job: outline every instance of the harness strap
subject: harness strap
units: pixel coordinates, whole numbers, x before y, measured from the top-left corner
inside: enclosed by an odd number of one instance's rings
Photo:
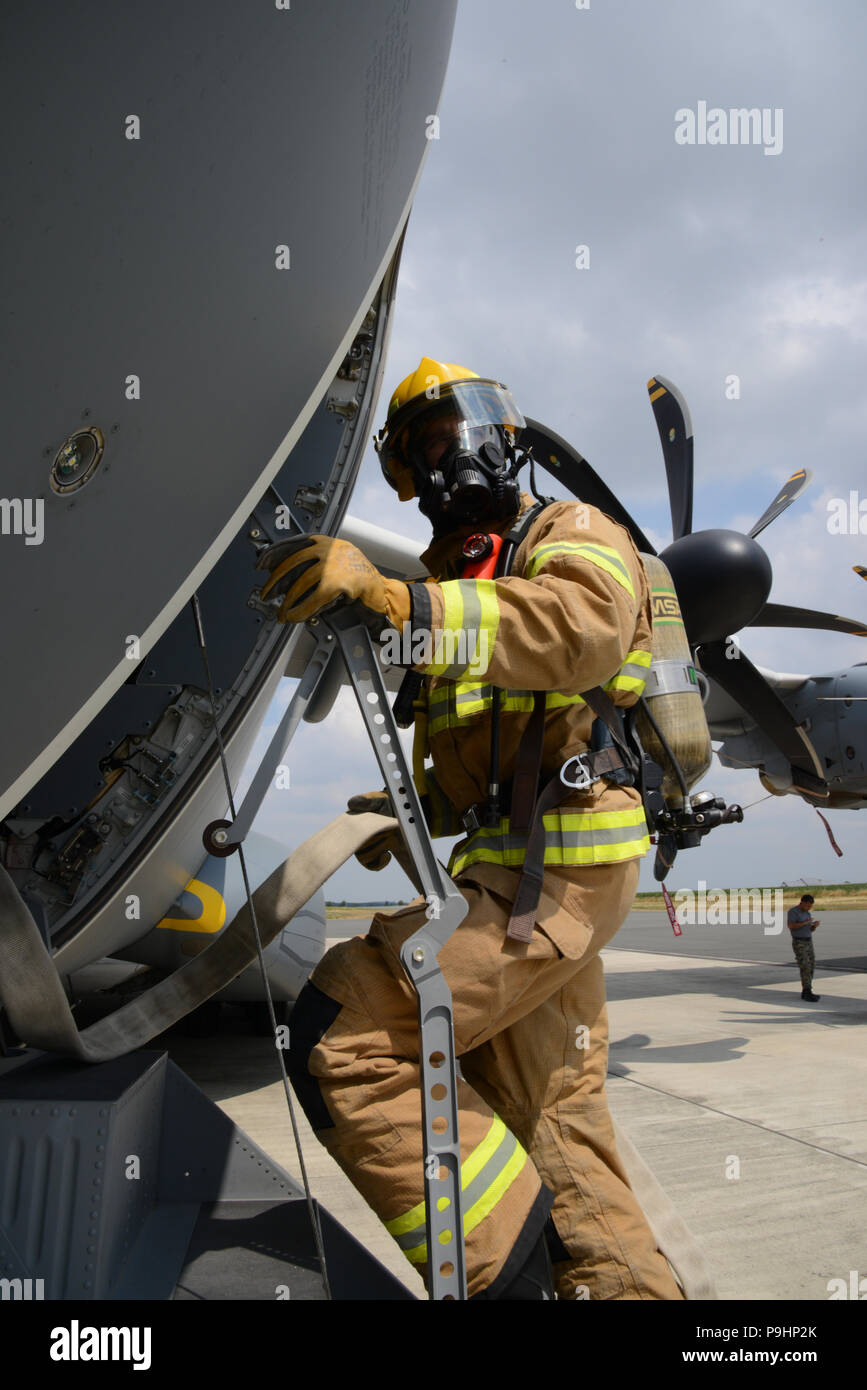
[[[530,834],[521,875],[507,931],[507,938],[528,943],[532,938],[535,915],[541,893],[544,870],[545,838],[544,815],[567,799],[576,788],[561,776],[562,769],[555,773],[537,796],[542,761],[546,700],[545,692],[535,692],[533,711],[519,745],[513,779],[510,831]],[[633,781],[637,770],[635,759],[625,743],[615,705],[606,692],[598,686],[582,693],[583,700],[609,728],[614,746],[580,755],[580,760],[588,770],[593,781],[604,775],[622,771],[631,774]]]
[[[499,775],[500,689],[492,686],[490,733],[490,753],[487,803],[481,816],[482,824],[493,827],[498,823],[500,814],[501,793]],[[499,549],[495,571],[495,577],[505,577],[510,574],[515,553],[537,518],[546,506],[540,502],[520,516],[505,537]],[[541,727],[538,731],[539,755],[541,761],[541,743],[544,732],[544,698],[541,717]],[[531,794],[535,796],[535,788],[538,783],[538,766]],[[526,814],[528,825],[532,801]],[[534,702],[534,717],[536,711]]]
[[[512,792],[510,822],[510,830],[519,833],[527,833],[534,821],[534,807],[536,802],[542,763],[546,705],[546,693],[537,691],[534,695],[534,707],[519,744],[512,780]]]
[[[506,934],[509,939],[526,943],[532,941],[536,912],[543,885],[545,840],[544,814],[564,802],[574,789],[563,783],[558,772],[546,784],[536,800],[527,848]]]
[[[508,938],[526,943],[532,939],[535,917],[544,878],[545,832],[544,815],[568,799],[576,789],[574,784],[564,781],[561,769],[548,780],[535,802],[527,847],[507,932]],[[578,755],[579,762],[589,771],[589,780],[594,780],[624,767],[619,754],[613,747]],[[563,768],[576,759],[570,757]]]
[[[637,760],[625,741],[617,709],[609,694],[599,685],[582,692],[582,697],[587,705],[593,710],[594,714],[604,722],[610,733],[613,741],[623,760],[623,765],[635,776],[639,770]]]

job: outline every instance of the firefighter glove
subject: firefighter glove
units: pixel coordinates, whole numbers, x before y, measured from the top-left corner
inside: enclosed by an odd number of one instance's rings
[[[399,829],[393,828],[380,832],[357,851],[355,857],[364,868],[374,871],[382,870],[389,863],[393,851],[404,845]],[[347,809],[352,814],[371,812],[386,816],[393,816],[394,812],[387,791],[356,794],[347,802]]]
[[[410,586],[400,581],[383,577],[356,546],[342,540],[326,536],[313,535],[296,537],[269,547],[259,558],[258,567],[270,569],[272,573],[260,592],[263,600],[276,593],[282,600],[278,615],[279,621],[295,623],[306,621],[341,599],[348,601],[358,600],[373,612],[384,615],[391,624],[399,629],[411,616]]]

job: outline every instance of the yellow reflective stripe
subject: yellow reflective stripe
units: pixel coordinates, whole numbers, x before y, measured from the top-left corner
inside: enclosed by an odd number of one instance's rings
[[[501,712],[511,712],[532,711],[534,702],[532,693],[506,691],[502,693],[500,704]],[[490,705],[490,699],[488,699],[485,706]]]
[[[469,1234],[493,1209],[526,1164],[528,1155],[517,1141],[515,1151],[510,1160],[482,1197],[476,1202],[464,1216],[464,1234]]]
[[[484,1180],[484,1169],[497,1158],[498,1150],[511,1151],[508,1158],[488,1184],[475,1198],[464,1214],[463,1225],[464,1236],[468,1235],[493,1209],[526,1164],[529,1155],[499,1117],[494,1116],[492,1124],[484,1139],[472,1152],[461,1166],[461,1189],[465,1194],[480,1177]],[[406,1213],[384,1224],[391,1235],[397,1238],[410,1232],[424,1229],[427,1205],[422,1201]],[[424,1263],[428,1256],[426,1238],[416,1245],[402,1248],[402,1253],[414,1264]],[[438,1211],[448,1206],[448,1199],[440,1198],[437,1202]]]
[[[652,664],[652,652],[642,649],[633,649],[626,653],[623,664],[631,664],[647,668]]]
[[[455,693],[455,685],[450,682],[441,684],[428,692],[428,737],[430,738],[448,727],[453,717],[450,713],[450,705],[454,703]]]
[[[603,685],[604,689],[642,692],[646,683],[646,678],[636,673],[631,673],[626,669],[631,667],[649,670],[652,660],[651,652],[640,649],[635,649],[628,652],[618,672]],[[582,695],[568,695],[557,692],[549,692],[545,703],[548,709],[561,707],[572,704],[585,704]]]
[[[586,543],[580,544],[565,542],[540,547],[531,553],[525,573],[525,578],[533,578],[550,559],[563,555],[571,555],[594,564],[609,574],[623,587],[634,601],[635,594],[628,569],[615,548],[598,543]]]
[[[464,589],[460,581],[445,581],[440,586],[444,604],[443,621],[443,627],[458,630],[462,627],[464,612]]]
[[[491,686],[483,681],[477,682],[457,682],[454,687],[455,695],[455,714],[458,722],[490,708],[492,700]],[[532,710],[534,702],[532,692],[520,690],[515,691],[500,689],[500,711]]]
[[[611,547],[600,545],[585,545],[582,557],[595,564],[613,577],[625,590],[634,601],[635,593],[628,570],[616,550]]]
[[[497,1149],[505,1137],[507,1132],[505,1124],[498,1116],[494,1116],[492,1125],[484,1139],[472,1152],[462,1166],[461,1171],[462,1175],[461,1184],[463,1191],[478,1174]]]
[[[477,653],[472,666],[473,672],[481,676],[487,671],[493,651],[500,618],[499,602],[497,598],[495,581],[489,580],[474,581],[478,592],[481,605],[481,624],[477,642]]]
[[[489,710],[491,703],[490,687],[485,681],[459,682],[438,689],[430,696],[430,712],[429,733],[435,735],[451,725],[460,726],[461,721]],[[618,672],[604,684],[604,689],[642,693],[647,678],[637,674],[637,670],[648,670],[651,664],[651,653],[635,648],[627,654]],[[534,704],[532,692],[501,690],[500,705],[501,712],[531,712]],[[548,710],[584,705],[585,701],[580,694],[568,694],[553,691],[546,694],[546,706]],[[476,691],[477,697],[471,698]]]
[[[606,683],[603,689],[610,690],[637,691],[642,692],[646,683],[643,678],[627,676],[619,674]]]
[[[550,559],[560,555],[580,554],[583,546],[572,542],[564,542],[562,543],[553,543],[536,548],[530,555],[524,573],[525,578],[534,578],[539,571]]]
[[[650,843],[643,808],[639,806],[620,811],[598,812],[551,811],[542,818],[545,829],[544,864],[562,866],[615,862],[645,855]],[[521,867],[526,855],[528,836],[510,832],[509,817],[503,817],[497,828],[482,827],[452,853],[449,868],[450,874],[456,874],[475,862],[498,863],[508,867]]]
[[[431,716],[428,726],[428,735],[433,736],[450,727],[460,727],[461,721],[489,710],[491,703],[491,696],[485,696],[473,701],[463,701],[453,709],[446,702],[442,701],[442,713]],[[500,701],[501,713],[522,712],[531,712],[533,707],[532,695],[515,694],[506,691]],[[570,706],[581,706],[586,703],[581,695],[570,695],[559,692],[548,692],[546,696],[546,709],[550,711]],[[645,684],[644,679],[618,674],[604,685],[604,689],[642,692]]]
[[[552,709],[559,708],[571,705],[582,705],[586,703],[581,695],[568,695],[558,692],[549,692],[546,697],[546,709]]]
[[[640,695],[643,691],[646,683],[646,673],[650,668],[652,660],[652,653],[640,649],[636,649],[628,652],[619,670],[610,680],[605,683],[603,688],[607,690],[614,690],[633,691]]]
[[[602,829],[628,827],[642,824],[644,820],[643,807],[640,806],[619,811],[604,811],[576,812],[562,811],[558,813],[561,829],[567,831],[581,831],[587,829]]]
[[[587,846],[567,849],[546,845],[543,863],[558,867],[576,867],[625,861],[630,859],[643,857],[650,848],[650,836],[646,835],[640,839],[615,845]],[[479,845],[456,857],[449,867],[449,872],[453,877],[476,863],[487,862],[517,869],[523,864],[526,850],[520,849],[500,851]]]
[[[453,633],[462,631],[464,611],[463,592],[459,581],[444,582],[440,587],[444,602],[443,629]],[[442,676],[451,665],[451,659],[446,660],[441,646],[439,652],[434,655],[440,657],[423,668],[426,674]],[[436,629],[432,629],[432,635],[435,639],[443,635]]]
[[[429,737],[432,737],[448,728],[450,723],[448,712],[429,721],[428,730]]]
[[[491,701],[490,686],[483,680],[468,682],[457,682],[454,687],[454,694],[455,712],[458,719],[467,717],[477,713],[490,706]],[[483,694],[487,690],[487,695]]]
[[[421,667],[425,674],[444,676],[456,681],[469,671],[481,677],[488,669],[499,624],[499,607],[494,580],[453,580],[440,584],[444,606],[442,629],[431,629],[431,635],[434,645],[433,662]]]
[[[424,1200],[403,1215],[384,1223],[386,1229],[391,1235],[397,1237],[415,1228],[425,1221],[426,1205]]]
[[[461,721],[483,713],[491,707],[491,686],[483,680],[447,682],[430,692],[428,698],[429,719],[428,735],[435,735],[450,727],[460,727]],[[652,662],[652,652],[642,649],[632,649],[626,654],[619,669],[602,687],[607,690],[633,692],[640,695],[645,687],[646,676],[641,673],[648,671]],[[531,712],[534,704],[532,691],[500,690],[500,708],[502,712]],[[546,709],[551,710],[584,705],[585,701],[581,695],[551,691],[546,694]]]
[[[428,727],[428,736],[433,736],[450,727],[459,727],[462,721],[485,712],[491,705],[490,687],[484,682],[472,683],[457,682],[437,691],[431,700]],[[501,691],[500,712],[533,711],[533,698],[530,692]],[[475,688],[479,691],[478,698],[466,698]],[[564,702],[571,702],[577,697],[564,697]],[[547,699],[550,707],[552,696]]]
[[[427,793],[427,776],[425,766],[425,761],[429,751],[428,744],[428,714],[426,705],[420,701],[415,701],[413,706],[414,714],[412,757],[412,773],[415,786],[420,797]]]
[[[485,1137],[468,1156],[461,1166],[461,1184],[462,1192],[472,1182],[497,1149],[507,1134],[506,1125],[496,1114],[490,1128]],[[385,1223],[386,1230],[395,1237],[419,1226],[425,1220],[426,1206],[423,1200],[406,1213]]]
[[[508,1162],[482,1195],[464,1215],[463,1226],[465,1238],[490,1213],[526,1165],[529,1156],[516,1139],[515,1149]],[[427,1241],[402,1252],[413,1264],[426,1262],[427,1257]],[[462,1188],[466,1188],[466,1183],[462,1182]]]

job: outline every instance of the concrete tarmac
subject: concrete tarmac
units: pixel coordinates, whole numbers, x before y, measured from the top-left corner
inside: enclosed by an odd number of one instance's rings
[[[613,1111],[701,1244],[722,1299],[828,1301],[836,1280],[867,1279],[867,912],[823,913],[816,904],[817,1004],[803,1002],[788,935],[764,935],[761,923],[750,927],[686,927],[676,939],[664,913],[634,912],[603,956],[608,982],[611,1041],[608,1095]],[[188,1039],[172,1033],[159,1040],[196,1083],[285,1168],[300,1176],[282,1086],[271,1040],[249,1037],[240,1029],[212,1039]],[[377,1219],[315,1139],[296,1104],[304,1155],[315,1196],[420,1298],[424,1287]],[[329,922],[334,939],[366,930],[369,919]]]

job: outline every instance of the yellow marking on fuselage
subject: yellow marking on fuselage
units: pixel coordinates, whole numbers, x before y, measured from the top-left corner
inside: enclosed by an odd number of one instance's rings
[[[169,913],[157,924],[157,928],[182,932],[209,933],[213,934],[220,931],[226,920],[226,903],[221,893],[210,885],[194,878],[187,883],[185,890],[198,898],[201,904],[201,912],[197,918],[188,918],[172,917]]]

